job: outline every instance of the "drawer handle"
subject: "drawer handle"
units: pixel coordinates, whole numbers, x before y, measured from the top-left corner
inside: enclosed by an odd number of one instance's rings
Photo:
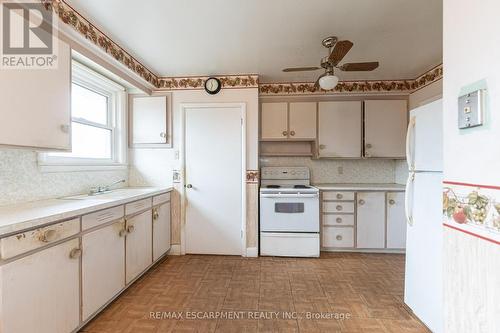
[[[295,136],[295,131],[292,130],[290,133],[291,136]]]
[[[340,211],[344,208],[340,205],[337,205],[336,208],[336,210]]]
[[[390,205],[394,205],[396,203],[395,200],[391,199],[390,198],[389,203]]]
[[[337,235],[336,238],[338,241],[342,240],[342,236],[341,235]]]
[[[342,223],[342,218],[338,217],[337,219],[336,217],[336,222],[338,223]]]
[[[39,240],[42,242],[47,243],[55,240],[57,235],[57,233],[55,230],[51,229],[45,231],[39,236]]]
[[[127,233],[132,233],[134,231],[135,227],[132,225],[128,225],[126,229]]]
[[[283,136],[287,136],[288,132],[287,131],[283,131],[282,134]]]
[[[361,198],[358,202],[359,205],[364,205],[365,203],[366,202],[362,199]]]
[[[343,197],[344,196],[340,193],[339,192],[336,196],[337,199],[342,199]]]
[[[76,259],[80,257],[82,253],[82,250],[79,248],[75,248],[71,250],[69,256],[70,259]]]

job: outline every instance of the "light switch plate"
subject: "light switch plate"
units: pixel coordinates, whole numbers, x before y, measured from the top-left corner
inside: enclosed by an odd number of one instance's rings
[[[465,129],[469,128],[483,125],[484,103],[485,90],[476,90],[476,91],[469,93],[459,97],[458,104],[458,125],[460,129]]]

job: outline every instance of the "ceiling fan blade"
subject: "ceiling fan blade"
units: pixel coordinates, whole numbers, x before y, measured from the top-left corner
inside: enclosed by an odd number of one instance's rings
[[[333,63],[335,67],[345,56],[349,51],[352,48],[353,44],[351,41],[345,40],[343,41],[339,41],[335,44],[333,49],[329,57],[329,62]]]
[[[348,63],[344,64],[338,68],[343,71],[370,71],[374,70],[379,67],[379,62],[362,62],[360,63]]]
[[[298,67],[294,68],[287,68],[283,69],[283,72],[291,72],[308,71],[313,71],[321,68],[319,67]]]

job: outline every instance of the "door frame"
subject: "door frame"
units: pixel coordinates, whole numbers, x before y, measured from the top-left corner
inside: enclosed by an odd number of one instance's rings
[[[180,168],[182,175],[180,185],[182,189],[181,194],[181,247],[180,251],[182,255],[186,254],[186,225],[187,221],[186,216],[187,203],[185,183],[186,177],[186,111],[190,109],[231,108],[239,108],[241,117],[241,198],[241,255],[245,257],[247,248],[246,243],[246,149],[246,103],[238,103],[231,102],[227,103],[180,103],[181,123],[181,138],[179,147],[180,163]]]

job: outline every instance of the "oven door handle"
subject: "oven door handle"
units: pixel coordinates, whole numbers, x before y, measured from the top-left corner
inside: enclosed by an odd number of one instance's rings
[[[318,194],[261,194],[260,196],[264,198],[315,198],[319,196]]]

